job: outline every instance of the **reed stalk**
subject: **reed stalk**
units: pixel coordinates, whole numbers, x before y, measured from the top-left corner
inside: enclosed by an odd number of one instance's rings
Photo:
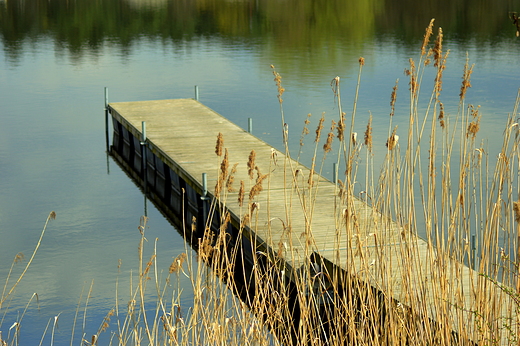
[[[396,109],[398,80],[391,91],[386,147],[375,148],[372,133],[375,121],[370,113],[363,133],[357,130],[356,117],[362,69],[365,61],[360,59],[350,125],[346,127],[338,76],[331,82],[339,113],[331,123],[326,139],[322,140],[325,115],[318,120],[309,169],[299,162],[311,117],[306,118],[296,162],[289,155],[289,134],[283,108],[281,76],[273,68],[280,107],[284,153],[273,150],[269,155],[267,167],[258,167],[262,153],[250,148],[248,160],[231,165],[235,153],[225,148],[222,133],[217,136],[215,174],[218,178],[205,220],[184,220],[185,237],[192,240],[196,253],[186,246],[185,252],[175,257],[167,270],[158,266],[157,239],[149,255],[146,249],[146,218],[141,219],[137,275],[131,274],[128,294],[121,294],[116,280],[116,305],[109,309],[94,336],[87,336],[85,323],[91,287],[85,302],[82,331],[82,344],[153,345],[450,345],[518,344],[519,340],[520,287],[518,250],[520,246],[520,130],[518,123],[519,95],[504,128],[502,146],[495,162],[482,141],[479,131],[482,117],[479,107],[466,102],[473,66],[466,60],[458,104],[448,105],[442,102],[442,79],[449,53],[442,50],[443,33],[440,28],[432,48],[430,44],[434,23],[432,19],[426,31],[418,59],[409,59],[407,105],[408,129],[397,128],[393,119]],[[334,149],[338,166],[344,159],[345,173],[333,187],[321,176],[324,160]],[[26,268],[11,287],[7,278],[0,301],[0,310],[24,275],[40,244],[41,238]],[[425,105],[421,104],[421,95],[428,87],[425,70],[433,67],[435,76]],[[183,284],[187,281],[194,294],[187,306],[181,298]],[[15,325],[9,344],[17,344],[19,328]],[[364,178],[356,177],[363,157],[365,161]],[[375,150],[384,150],[382,162],[374,160]],[[361,198],[357,197],[354,182],[361,184]],[[124,308],[117,303],[124,295],[128,303]],[[328,218],[328,227],[319,224],[320,218]],[[284,208],[275,208],[280,197]],[[51,333],[52,345],[55,326],[54,322]],[[6,344],[0,334],[0,345]],[[457,111],[450,116],[448,109]]]

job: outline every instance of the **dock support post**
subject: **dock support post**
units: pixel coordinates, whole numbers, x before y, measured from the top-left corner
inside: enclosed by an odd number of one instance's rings
[[[147,140],[146,133],[146,122],[142,120],[142,134],[140,143],[141,147],[142,161],[143,183],[144,191],[146,197],[147,189],[147,167],[146,146],[146,138]]]
[[[337,163],[333,163],[333,183],[336,184],[337,184]]]
[[[252,118],[248,118],[248,133],[252,134],[253,128],[253,122]]]
[[[108,98],[108,87],[105,87],[104,90],[105,111],[105,126],[106,144],[106,148],[107,154],[109,151],[109,117]]]
[[[199,90],[198,85],[196,85],[194,86],[195,92],[195,100],[198,101],[199,101]]]

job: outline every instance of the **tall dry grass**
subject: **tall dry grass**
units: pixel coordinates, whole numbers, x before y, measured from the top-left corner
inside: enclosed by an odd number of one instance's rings
[[[197,329],[187,338],[175,339],[189,342],[299,345],[348,344],[390,345],[401,344],[433,345],[518,344],[518,265],[517,258],[519,215],[517,100],[505,126],[502,147],[493,170],[489,164],[493,155],[478,142],[481,115],[479,107],[466,103],[466,94],[471,85],[472,66],[468,60],[463,69],[456,114],[448,114],[442,100],[443,76],[449,54],[442,49],[443,32],[439,27],[435,40],[432,20],[426,31],[418,58],[410,60],[407,68],[409,111],[408,129],[399,129],[393,121],[398,90],[398,81],[390,93],[390,111],[384,161],[379,164],[374,163],[373,128],[372,115],[365,117],[365,124],[358,126],[357,101],[364,60],[359,60],[358,82],[349,115],[343,109],[340,77],[334,78],[331,84],[339,113],[328,121],[323,114],[316,127],[310,169],[301,166],[298,161],[310,129],[310,115],[305,119],[296,161],[290,158],[289,135],[284,113],[282,76],[272,67],[279,100],[284,156],[273,150],[267,160],[253,149],[242,173],[235,163],[230,170],[231,152],[225,151],[224,138],[219,134],[216,147],[219,177],[204,234],[198,246],[198,258],[211,268],[207,287],[201,281],[202,267],[190,272],[197,298],[193,308]],[[333,186],[320,177],[327,157],[334,157],[337,181]],[[318,219],[324,217],[323,205],[328,206],[332,230],[327,233],[320,229]],[[421,96],[429,85],[424,79],[426,69],[434,69],[434,76],[428,96]],[[251,243],[250,268],[246,266],[244,240]],[[365,182],[359,197],[355,185]],[[238,227],[238,234],[229,234],[232,226]],[[330,246],[324,250],[324,233]],[[219,231],[210,228],[217,220]],[[242,299],[229,295],[226,287]],[[363,136],[357,134],[356,128],[362,128]],[[276,203],[281,197],[283,210]]]
[[[22,262],[26,256],[22,253],[16,254],[7,275],[0,297],[0,314],[2,317],[0,320],[0,327],[1,327],[13,299],[16,288],[21,282],[32,263],[41,245],[41,242],[44,236],[50,221],[56,219],[56,214],[53,210],[49,214],[46,220],[38,241],[29,259],[21,272],[17,275],[15,275],[13,270],[15,265]],[[22,322],[30,305],[34,300],[38,301],[38,297],[37,293],[34,293],[27,303],[22,313],[18,316],[17,320],[13,322],[8,330],[9,335],[8,335],[5,340],[0,329],[0,345],[8,345],[6,340],[10,340],[10,344],[18,344],[19,335]]]
[[[215,149],[218,178],[209,207],[203,235],[198,239],[196,255],[188,249],[173,260],[164,278],[161,274],[165,268],[158,268],[155,247],[149,257],[144,256],[146,218],[140,225],[138,274],[133,278],[127,305],[110,309],[95,335],[82,338],[81,344],[162,345],[498,345],[519,343],[520,283],[518,279],[520,226],[518,97],[504,127],[502,146],[494,164],[492,154],[478,142],[481,113],[479,107],[465,102],[473,68],[468,59],[463,70],[458,105],[443,104],[443,77],[449,53],[442,49],[443,34],[440,27],[434,40],[433,19],[426,31],[418,57],[410,60],[406,70],[408,90],[406,97],[397,92],[406,88],[397,82],[391,91],[387,139],[382,163],[375,163],[372,131],[374,126],[372,114],[358,117],[357,102],[364,60],[360,57],[357,87],[349,114],[342,107],[340,77],[333,78],[331,85],[339,113],[329,120],[323,113],[316,126],[310,168],[302,167],[298,161],[310,131],[311,117],[305,119],[296,160],[291,159],[288,129],[284,120],[282,76],[272,66],[280,108],[284,156],[274,150],[263,160],[253,147],[246,162],[231,164],[224,137],[219,133]],[[397,97],[405,97],[409,100],[408,129],[399,128],[393,124]],[[320,176],[327,158],[334,158],[337,182],[327,182]],[[194,296],[187,306],[183,305],[181,279],[190,281]],[[0,340],[0,344],[18,344],[14,335]],[[327,218],[330,227],[326,233],[319,225],[319,219]],[[430,82],[424,80],[426,69],[434,69],[434,79]],[[445,112],[448,107],[457,109],[456,115]],[[1,303],[10,295],[5,287]],[[188,228],[193,220],[184,220]],[[277,208],[282,199],[283,211]]]
[[[271,66],[278,90],[285,154],[282,159],[284,186],[292,186],[283,190],[284,212],[270,210],[274,193],[268,186],[276,183],[272,157],[265,177],[252,162],[256,154],[252,151],[249,164],[250,202],[241,209],[241,233],[249,229],[262,236],[268,250],[253,252],[253,295],[247,297],[248,308],[281,344],[431,344],[440,345],[463,344],[516,344],[518,340],[518,224],[520,220],[518,173],[518,97],[504,127],[503,144],[493,168],[488,164],[494,157],[477,141],[482,115],[478,106],[467,104],[466,95],[471,83],[473,68],[468,59],[463,69],[458,104],[449,106],[458,110],[455,114],[448,114],[442,96],[443,76],[450,51],[443,51],[443,31],[439,28],[434,39],[433,19],[426,31],[418,58],[410,59],[407,67],[409,111],[408,128],[402,130],[393,124],[398,87],[397,82],[391,93],[388,135],[383,162],[377,166],[373,162],[372,117],[365,117],[367,123],[363,138],[356,133],[357,101],[364,59],[360,57],[358,81],[349,118],[342,108],[339,76],[331,82],[339,113],[332,119],[326,138],[322,138],[326,120],[323,115],[317,126],[314,151],[309,170],[305,171],[290,156],[288,132],[284,117],[282,76]],[[328,204],[334,215],[329,249],[323,250],[323,232],[315,226],[315,217],[322,217],[321,195],[328,185],[319,178],[326,156],[335,156],[337,183]],[[258,209],[260,197],[255,199],[262,183],[268,184],[266,196],[267,211],[263,215]],[[234,207],[228,195],[217,195],[221,202],[215,206],[221,216]],[[426,69],[435,70],[430,91],[423,97],[428,84],[424,79]],[[300,141],[300,150],[309,131],[309,116],[305,121]],[[227,153],[222,160],[221,181],[226,179]],[[237,254],[225,259],[225,269],[233,265]],[[272,218],[279,218],[284,227],[272,228]],[[299,265],[289,275],[286,271],[287,263]],[[364,181],[360,200],[354,187]],[[244,184],[242,180],[239,198],[242,207]],[[268,223],[267,231],[261,229],[258,220]],[[255,182],[253,174],[254,168],[259,171]],[[274,232],[286,233],[284,238]]]

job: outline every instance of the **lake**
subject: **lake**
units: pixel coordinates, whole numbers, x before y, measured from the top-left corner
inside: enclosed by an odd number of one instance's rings
[[[16,290],[10,309],[0,327],[4,339],[33,293],[38,293],[39,305],[32,302],[22,324],[20,344],[33,344],[39,340],[49,319],[61,316],[55,342],[62,344],[70,341],[72,320],[79,300],[84,307],[86,293],[94,279],[87,317],[88,331],[93,334],[115,302],[116,277],[123,288],[137,267],[138,225],[146,207],[143,194],[105,152],[104,87],[108,87],[110,102],[193,97],[195,84],[199,87],[201,102],[246,129],[248,118],[253,118],[253,133],[278,148],[282,148],[280,112],[270,64],[283,76],[285,117],[291,133],[291,145],[296,153],[304,118],[311,112],[311,131],[324,111],[332,119],[338,112],[330,84],[333,78],[340,75],[343,107],[349,115],[352,111],[360,57],[365,57],[359,93],[356,126],[362,134],[370,112],[374,118],[374,145],[384,149],[389,127],[390,95],[398,78],[399,86],[394,125],[407,129],[408,80],[404,73],[410,58],[418,59],[425,29],[431,18],[436,18],[434,37],[440,25],[444,33],[443,50],[450,50],[444,80],[442,98],[448,112],[456,114],[463,69],[467,55],[475,65],[466,102],[481,106],[482,117],[479,138],[487,146],[491,162],[496,155],[507,116],[512,111],[520,83],[520,40],[508,13],[520,10],[520,1],[469,2],[448,0],[407,1],[373,0],[356,1],[276,0],[185,0],[20,1],[0,0],[0,120],[0,279],[6,279],[12,260],[19,251],[25,254],[25,262],[15,265],[15,272],[20,273],[35,247],[47,216],[54,210],[58,217],[50,223],[35,260]],[[158,260],[166,270],[174,257],[186,250],[183,239],[158,210],[148,203],[147,255],[158,237]],[[425,73],[422,98],[429,99],[434,77],[433,70]],[[310,165],[311,144],[303,153],[303,162]],[[332,166],[323,173],[331,179]]]

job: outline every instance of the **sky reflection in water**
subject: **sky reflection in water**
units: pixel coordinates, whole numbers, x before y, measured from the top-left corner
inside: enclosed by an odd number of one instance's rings
[[[241,15],[243,3],[228,4],[228,12],[202,13],[186,7],[186,22],[162,28],[161,15],[182,18],[163,9],[171,1],[157,2],[151,11],[133,6],[119,10],[131,19],[141,19],[144,14],[156,13],[157,30],[143,24],[141,30],[115,33],[106,28],[97,41],[81,39],[77,42],[58,28],[51,27],[34,34],[7,27],[8,19],[26,12],[3,10],[0,49],[5,55],[0,61],[0,113],[2,124],[0,128],[0,222],[0,278],[5,278],[12,259],[19,251],[30,256],[49,211],[56,210],[57,219],[52,221],[33,265],[17,290],[13,310],[1,327],[4,335],[20,309],[36,291],[40,300],[40,312],[33,306],[21,335],[32,340],[39,338],[48,319],[62,312],[60,337],[63,342],[70,339],[70,320],[81,294],[95,280],[91,303],[91,326],[94,331],[105,313],[114,305],[118,260],[123,259],[119,280],[128,282],[131,270],[137,270],[138,221],[144,211],[142,194],[112,160],[106,160],[104,135],[103,88],[108,86],[110,102],[193,97],[193,86],[198,84],[202,102],[244,128],[249,117],[254,118],[254,134],[276,147],[281,148],[279,110],[270,64],[274,64],[283,77],[285,110],[295,152],[305,116],[312,112],[311,132],[322,112],[326,112],[327,122],[336,117],[338,112],[330,86],[332,77],[341,76],[343,108],[350,117],[360,55],[365,57],[356,120],[356,130],[362,134],[370,111],[374,117],[375,148],[383,149],[388,131],[390,94],[397,78],[399,82],[397,111],[394,121],[405,132],[407,127],[408,82],[403,73],[410,57],[417,58],[427,20],[416,25],[405,19],[400,27],[390,13],[388,23],[381,20],[387,1],[367,1],[376,8],[358,32],[342,23],[335,23],[343,32],[317,26],[293,28],[297,15],[307,16],[307,8],[295,11],[292,19],[282,15],[273,1],[247,2],[256,9],[243,26],[227,27],[234,11]],[[497,23],[489,34],[479,32],[472,36],[463,31],[448,32],[457,24],[441,18],[446,35],[444,48],[451,50],[444,79],[443,101],[449,113],[456,114],[463,67],[467,53],[475,67],[467,102],[481,106],[483,116],[479,138],[487,138],[491,161],[496,154],[507,115],[512,110],[520,82],[518,55],[519,43],[505,13],[501,12],[503,24],[490,12],[490,22]],[[149,206],[148,252],[152,249],[154,239],[158,238],[159,260],[165,272],[173,257],[185,250],[182,239],[157,210]],[[431,70],[425,76],[422,93],[426,103],[434,78]],[[312,146],[312,136],[304,148],[303,161],[309,165]],[[317,23],[332,23],[321,13],[317,13]],[[64,19],[62,9],[55,8],[58,17]],[[331,178],[331,169],[326,167],[324,174]],[[375,158],[382,157],[384,149]]]

